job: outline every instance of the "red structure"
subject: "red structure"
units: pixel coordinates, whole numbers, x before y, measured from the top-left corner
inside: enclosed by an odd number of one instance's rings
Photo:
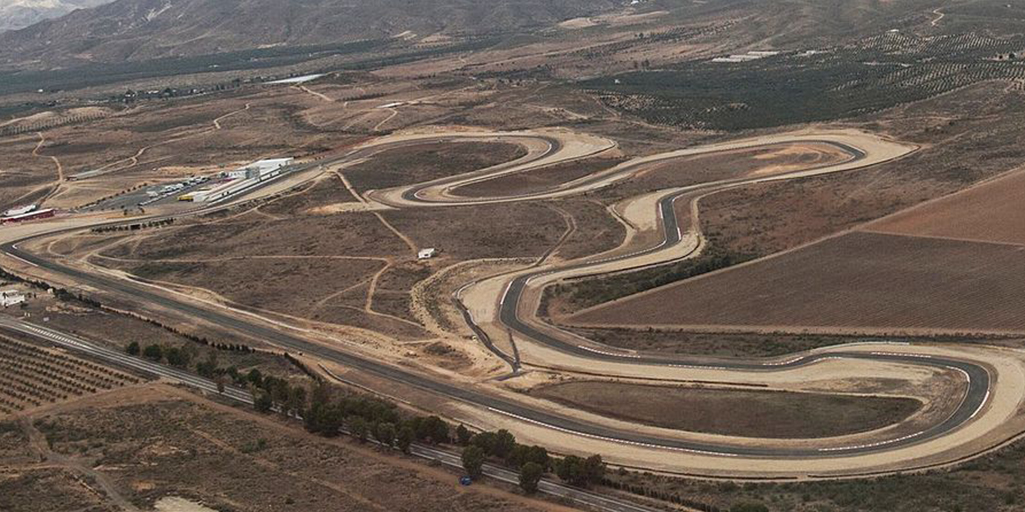
[[[52,209],[44,209],[23,214],[0,218],[0,224],[16,223],[48,218],[54,217],[56,214],[56,210]]]

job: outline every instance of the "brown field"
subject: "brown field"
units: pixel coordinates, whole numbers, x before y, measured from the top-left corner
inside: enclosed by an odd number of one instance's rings
[[[368,161],[346,169],[344,173],[357,191],[364,192],[420,183],[440,178],[458,175],[512,161],[527,155],[526,149],[516,144],[496,142],[446,142],[442,143],[424,143],[381,152]]]
[[[859,397],[786,392],[653,386],[636,384],[599,382],[569,382],[535,389],[532,394],[572,407],[619,419],[678,430],[746,437],[779,438],[809,438],[828,437],[869,431],[899,422],[917,411],[921,405],[917,400],[899,398]]]
[[[71,356],[61,351],[47,349],[0,335],[0,419],[12,414],[46,405],[73,399],[83,396],[141,382],[140,378],[104,366]]]
[[[1025,315],[1021,314],[1025,292],[1025,266],[1020,247],[867,233],[851,233],[776,257],[685,281],[587,310],[572,317],[574,323],[593,325],[665,325],[771,327],[791,328],[818,327],[858,331],[862,329],[890,331],[917,330],[951,330],[964,332],[1025,330]]]
[[[1025,116],[1025,103],[1003,93],[1004,85],[997,83],[986,83],[964,89],[943,97],[903,106],[878,115],[867,128],[897,135],[899,139],[922,144],[923,150],[897,161],[857,171],[776,183],[763,183],[724,191],[701,200],[702,227],[710,241],[731,252],[765,256],[809,242],[956,192],[1020,166],[1023,154],[1019,142],[1025,134],[1025,124],[1016,120]]]
[[[574,199],[548,203],[551,207],[559,210],[565,215],[571,218],[571,232],[554,253],[557,257],[567,260],[589,256],[618,247],[623,241],[626,235],[626,231],[622,224],[612,217],[606,207],[597,201],[579,200]]]
[[[566,510],[486,486],[459,487],[457,475],[345,439],[327,440],[304,433],[297,424],[285,425],[276,420],[214,403],[168,387],[154,385],[62,406],[19,426],[42,441],[32,447],[57,470],[52,475],[17,469],[0,472],[0,503],[4,510],[77,510],[93,505],[89,510],[117,510],[119,502],[149,511],[160,497],[181,497],[217,510],[273,511],[288,510],[399,510],[418,511],[451,510],[498,512],[516,510]],[[74,501],[84,488],[75,480],[100,481],[105,485],[93,485],[90,499]],[[76,504],[75,509],[54,503],[58,497]]]
[[[1025,197],[1025,172],[1014,173],[959,193],[888,217],[865,226],[864,230],[875,232],[989,242],[1025,245],[1025,209],[1022,202]]]

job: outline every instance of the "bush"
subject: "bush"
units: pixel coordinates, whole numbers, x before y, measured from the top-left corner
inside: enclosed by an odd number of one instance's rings
[[[131,342],[126,348],[126,354],[133,356],[137,356],[141,353],[141,348],[138,342]]]
[[[151,360],[156,362],[160,362],[163,358],[163,349],[158,345],[149,345],[144,349],[143,354],[144,357]]]

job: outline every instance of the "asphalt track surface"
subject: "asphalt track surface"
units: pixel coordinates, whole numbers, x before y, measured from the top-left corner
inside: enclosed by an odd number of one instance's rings
[[[144,286],[127,281],[89,273],[42,258],[19,248],[18,244],[60,232],[51,232],[0,245],[0,251],[29,264],[89,286],[162,307],[236,331],[290,351],[306,354],[390,380],[425,390],[519,420],[563,432],[621,444],[709,455],[777,459],[837,457],[886,451],[940,437],[957,429],[976,415],[986,403],[990,385],[990,375],[982,366],[969,362],[945,358],[893,353],[835,352],[819,355],[807,355],[779,364],[740,362],[716,363],[716,369],[748,371],[786,371],[827,359],[842,358],[914,365],[959,370],[969,377],[968,391],[957,410],[944,421],[916,434],[870,444],[837,448],[780,448],[711,443],[659,437],[610,427],[552,413],[459,385],[447,383],[331,347],[318,344],[226,311],[204,308],[152,291]],[[704,367],[703,363],[693,363],[683,359],[667,359],[596,353],[562,341],[533,329],[517,316],[516,307],[523,286],[532,275],[528,275],[509,288],[509,294],[501,312],[502,321],[511,328],[541,343],[578,356],[648,365]],[[670,194],[660,201],[665,239],[658,249],[681,242],[671,201],[676,198]],[[395,145],[353,151],[341,159],[364,158]],[[852,147],[845,147],[854,158],[862,158],[864,154]],[[452,140],[459,137],[439,136],[438,140]],[[425,142],[418,140],[396,144],[401,145]],[[414,191],[408,196],[417,199]]]

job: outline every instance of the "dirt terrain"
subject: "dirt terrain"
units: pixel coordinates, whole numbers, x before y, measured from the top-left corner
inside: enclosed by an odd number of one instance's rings
[[[142,511],[164,496],[182,497],[217,510],[281,510],[291,508],[346,510],[565,510],[485,487],[460,488],[455,474],[383,453],[351,441],[318,438],[276,421],[221,405],[158,384],[81,402],[27,418],[22,425],[4,423],[5,439],[26,429],[42,441],[32,449],[54,469],[11,468],[0,474],[5,491],[0,500],[10,510],[74,510],[68,506],[80,492],[100,510],[115,510],[119,501]],[[102,479],[104,484],[91,492],[81,492],[89,480]],[[44,508],[46,499],[58,508]]]

